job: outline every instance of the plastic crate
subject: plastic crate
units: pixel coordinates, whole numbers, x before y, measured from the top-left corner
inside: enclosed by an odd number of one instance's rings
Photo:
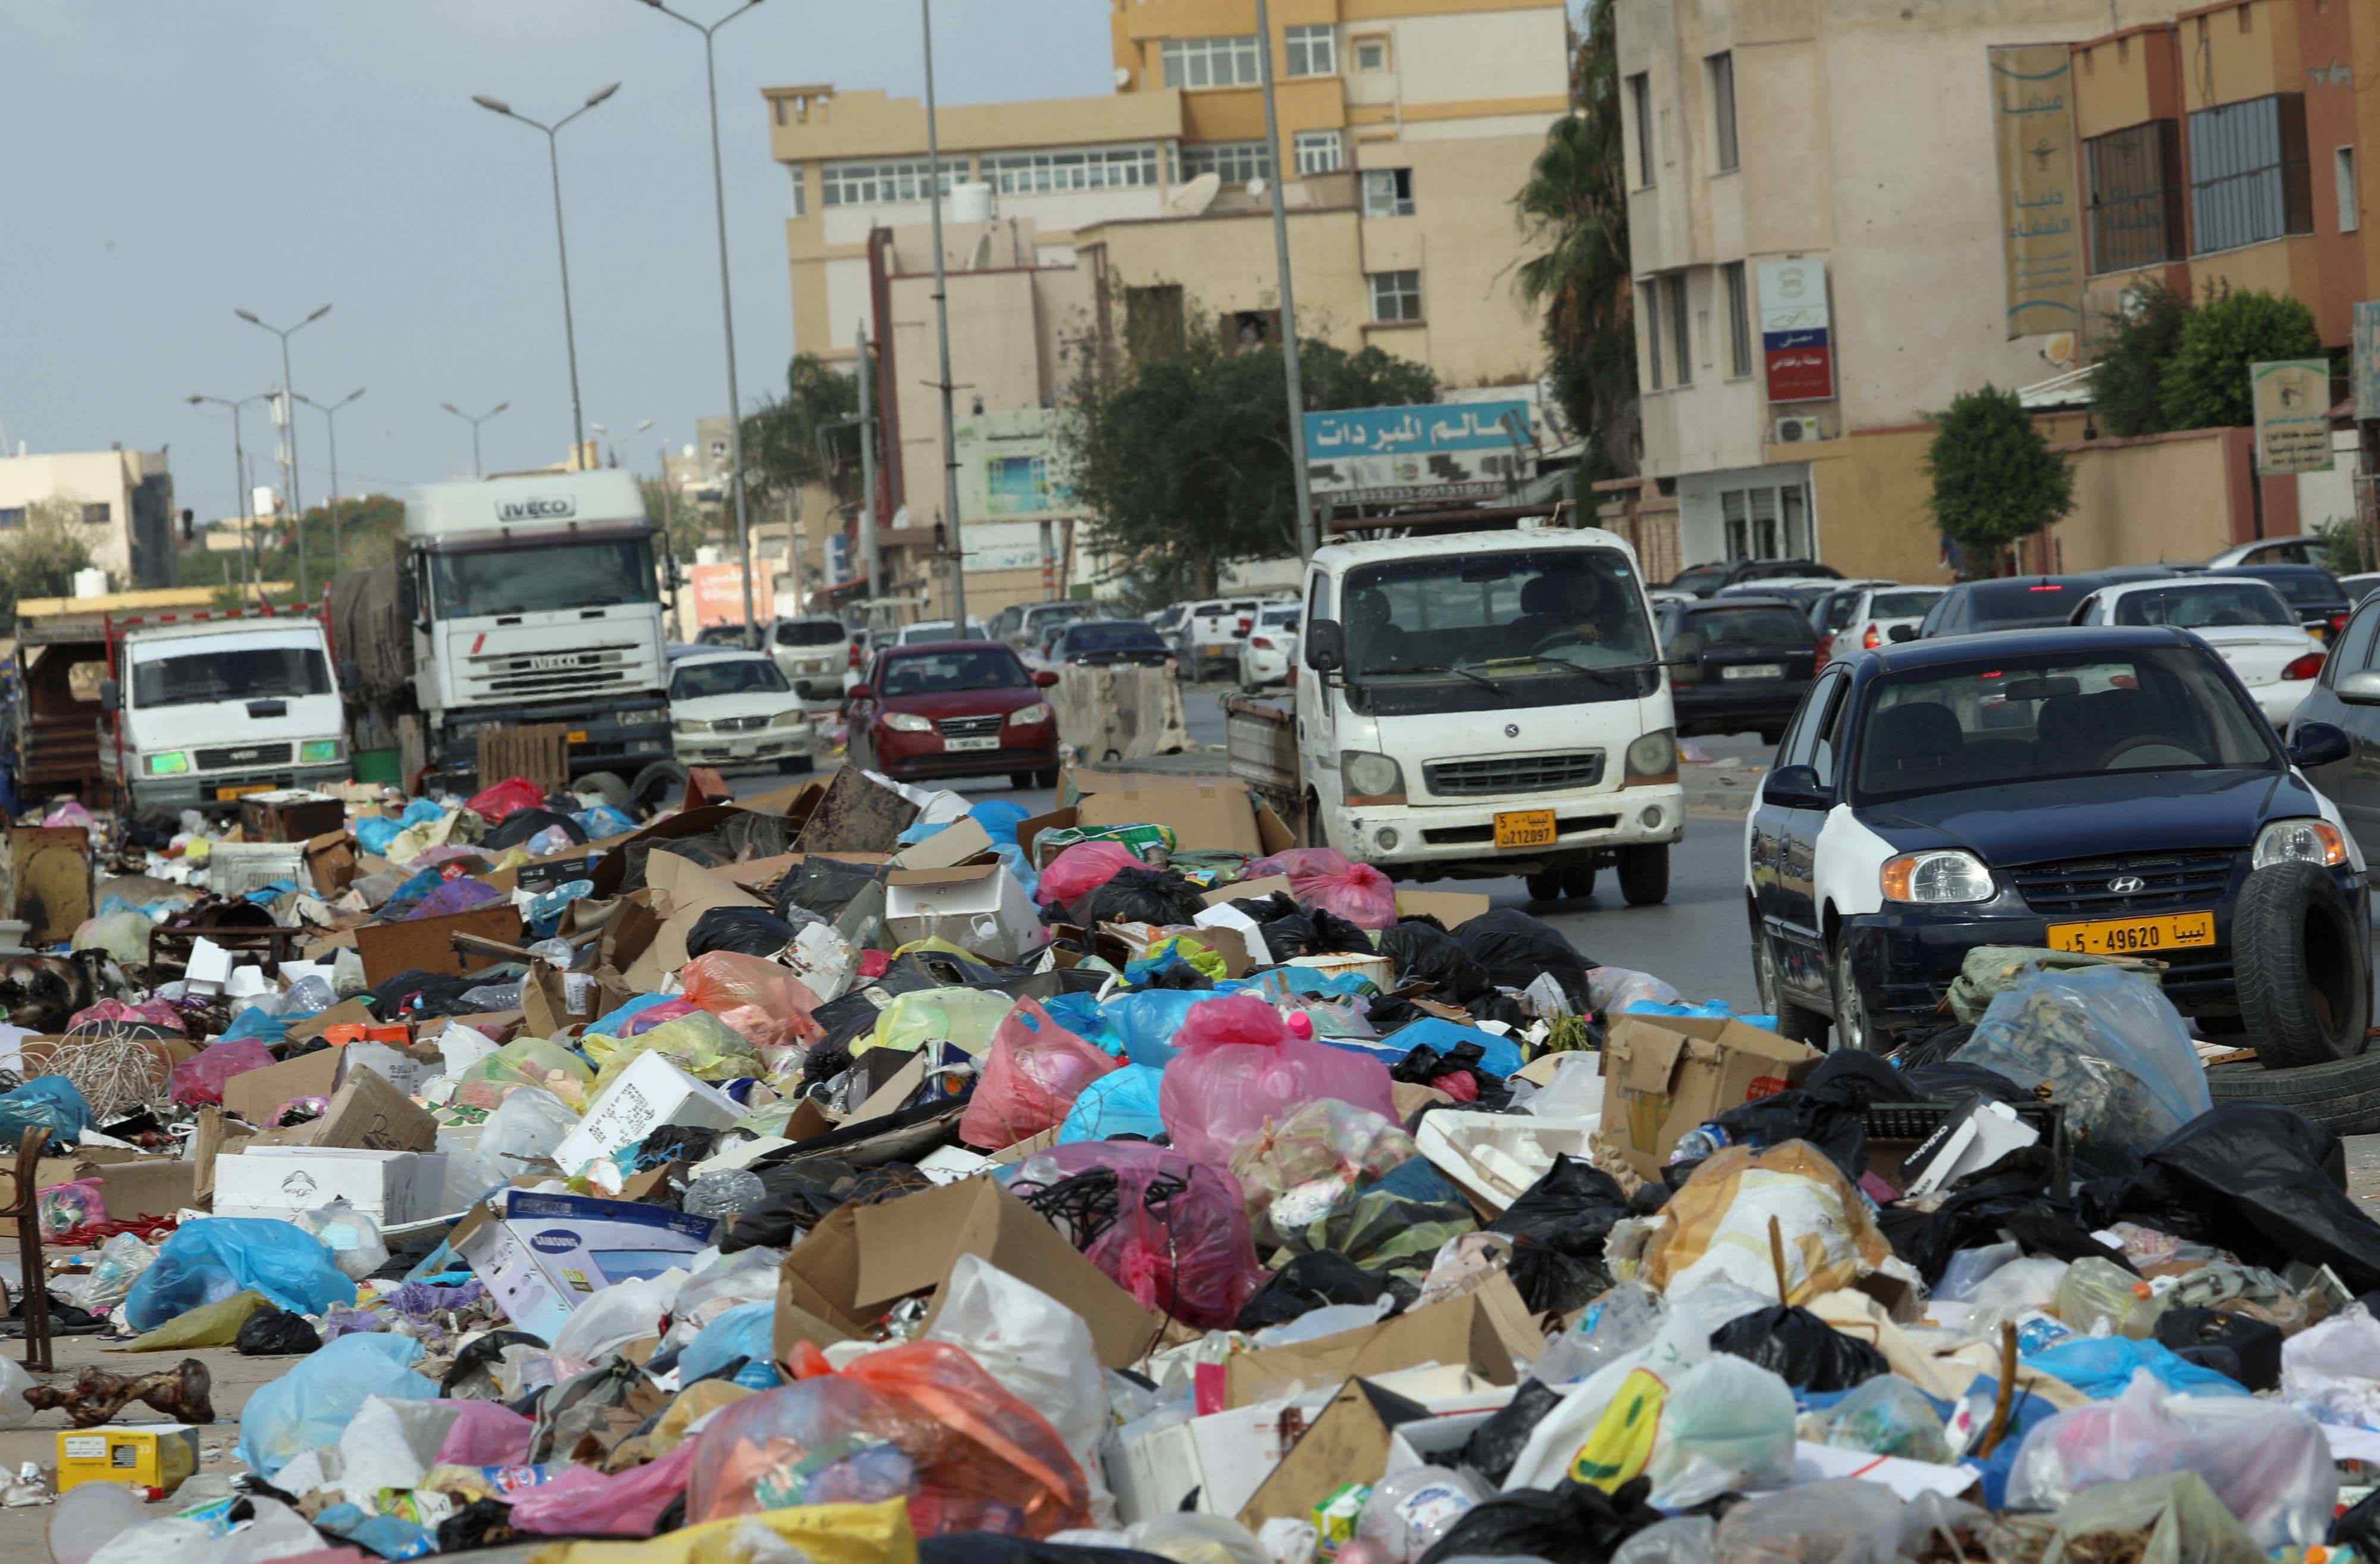
[[[1864,1115],[1866,1134],[1871,1145],[1879,1142],[1908,1143],[1912,1153],[1949,1123],[1972,1110],[1973,1103],[1922,1102],[1871,1104]],[[2062,1199],[2069,1194],[2071,1183],[2071,1148],[2065,1124],[2063,1105],[2035,1101],[2020,1101],[2008,1104],[2022,1121],[2034,1129],[2050,1150],[2051,1170],[2048,1194]]]
[[[208,861],[209,888],[220,896],[237,897],[277,880],[291,880],[302,889],[311,890],[311,880],[306,867],[304,843],[218,843],[212,847]]]

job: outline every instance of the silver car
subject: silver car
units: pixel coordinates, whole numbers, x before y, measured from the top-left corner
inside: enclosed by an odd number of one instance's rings
[[[807,701],[839,701],[842,696],[844,676],[852,662],[852,635],[840,621],[828,615],[777,619],[771,630],[768,650],[791,686]]]

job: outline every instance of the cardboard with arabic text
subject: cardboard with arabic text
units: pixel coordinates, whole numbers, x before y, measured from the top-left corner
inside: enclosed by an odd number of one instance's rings
[[[1824,1057],[1818,1050],[1731,1018],[1624,1014],[1613,1019],[1601,1060],[1607,1095],[1595,1145],[1615,1155],[1642,1178],[1656,1181],[1679,1139],[1701,1124],[1754,1098],[1778,1094],[1799,1085]]]

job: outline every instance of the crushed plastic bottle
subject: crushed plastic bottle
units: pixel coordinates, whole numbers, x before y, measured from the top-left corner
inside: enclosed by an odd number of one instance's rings
[[[1704,1160],[1730,1144],[1731,1138],[1724,1128],[1715,1124],[1706,1124],[1680,1137],[1669,1158],[1670,1165],[1682,1165]]]
[[[689,1182],[681,1208],[688,1215],[729,1222],[758,1206],[765,1196],[765,1187],[759,1176],[747,1169],[730,1169],[706,1173]]]

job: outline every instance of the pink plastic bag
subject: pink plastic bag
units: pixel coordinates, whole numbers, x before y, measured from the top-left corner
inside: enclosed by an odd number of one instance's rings
[[[499,822],[507,816],[523,808],[540,806],[544,801],[544,791],[526,777],[515,776],[491,785],[470,798],[466,806],[491,823]]]
[[[72,1035],[103,1028],[147,1026],[177,1037],[187,1034],[183,1017],[170,1005],[160,1001],[129,1002],[106,999],[72,1015],[67,1030]]]
[[[1232,995],[1202,1001],[1191,1008],[1175,1040],[1180,1051],[1165,1067],[1160,1093],[1160,1111],[1176,1149],[1197,1160],[1226,1167],[1240,1143],[1315,1099],[1334,1098],[1397,1120],[1392,1082],[1386,1066],[1376,1060],[1293,1036],[1274,1007],[1252,996]]]
[[[42,1239],[55,1243],[81,1228],[109,1221],[101,1180],[90,1179],[68,1182],[39,1190],[37,1197],[38,1219]]]
[[[1241,1186],[1232,1174],[1210,1163],[1194,1161],[1175,1151],[1135,1141],[1091,1141],[1058,1146],[1026,1158],[1008,1188],[1031,1205],[1039,1194],[1085,1173],[1111,1170],[1116,1185],[1112,1205],[1103,1197],[1078,1206],[1062,1193],[1050,1202],[1054,1211],[1113,1211],[1113,1218],[1083,1246],[1087,1257],[1145,1306],[1200,1328],[1229,1328],[1263,1278],[1255,1252]]]
[[[264,1042],[255,1038],[244,1038],[210,1047],[196,1056],[174,1066],[170,1077],[170,1098],[177,1104],[221,1105],[224,1083],[234,1075],[277,1062]]]
[[[960,1136],[967,1144],[995,1152],[1060,1124],[1085,1086],[1123,1063],[1063,1027],[1035,1000],[1022,999],[996,1028],[978,1084],[959,1123]]]
[[[813,1041],[824,1037],[822,1028],[811,1018],[819,999],[790,970],[764,958],[726,951],[712,951],[694,959],[681,969],[684,999],[720,1018],[759,1048]]]
[[[689,1438],[660,1460],[608,1476],[587,1465],[568,1464],[549,1482],[511,1496],[508,1522],[515,1530],[540,1535],[592,1535],[649,1538],[662,1513],[686,1495],[698,1446]]]
[[[1303,848],[1288,850],[1248,865],[1245,877],[1252,879],[1277,875],[1289,877],[1293,896],[1305,906],[1325,910],[1365,928],[1387,928],[1399,921],[1393,885],[1384,873],[1372,866],[1355,863],[1329,848]]]
[[[456,1400],[446,1402],[456,1409],[455,1420],[449,1425],[437,1453],[437,1463],[470,1466],[515,1465],[526,1461],[535,1425],[531,1420],[498,1403],[473,1400]]]
[[[1061,851],[1040,875],[1035,899],[1044,905],[1070,905],[1079,897],[1107,883],[1122,868],[1148,867],[1139,856],[1118,842],[1093,841],[1075,843]]]

